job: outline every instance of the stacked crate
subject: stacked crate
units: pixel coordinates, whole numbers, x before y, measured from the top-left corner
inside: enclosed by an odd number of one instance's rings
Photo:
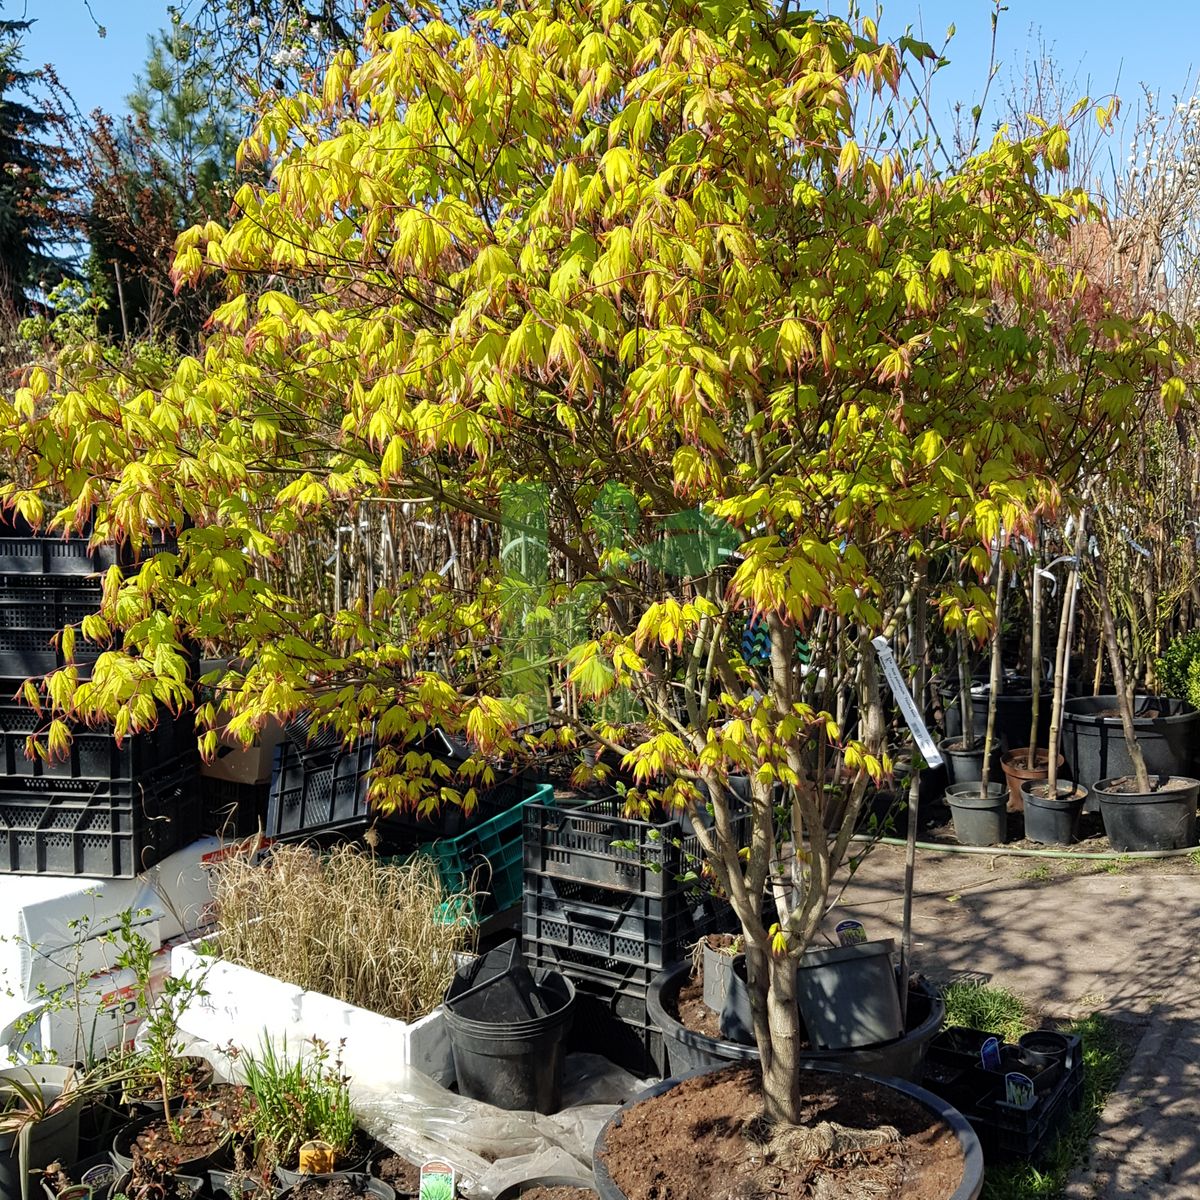
[[[534,800],[548,800],[551,792],[534,772],[519,771],[478,790],[476,802],[470,813],[448,803],[424,814],[409,811],[375,812],[369,801],[370,773],[375,763],[376,743],[368,737],[347,747],[329,730],[312,735],[303,717],[287,729],[288,736],[277,748],[266,818],[266,835],[270,841],[328,842],[357,838],[370,826],[380,838],[378,853],[399,861],[418,851],[434,861],[447,894],[474,893],[469,913],[457,904],[450,915],[479,922],[517,907],[521,900],[522,862],[522,806]],[[456,768],[471,755],[467,745],[437,729],[412,747]]]
[[[84,676],[104,648],[83,638],[82,619],[100,608],[103,572],[113,565],[132,566],[132,555],[116,545],[90,549],[88,537],[38,536],[21,520],[7,517],[0,526],[0,873],[78,875],[111,878],[129,878],[200,836],[202,829],[196,776],[197,754],[190,716],[177,718],[164,713],[154,730],[116,740],[111,729],[76,726],[68,753],[50,759],[26,754],[28,739],[44,731],[48,717],[22,702],[23,681],[66,665],[61,636],[67,626],[74,630],[74,658]]]
[[[559,970],[573,980],[577,995],[576,1040],[578,1048],[597,1051],[638,1074],[661,1074],[666,1066],[661,1035],[647,1011],[647,995],[653,979],[665,965],[683,958],[704,934],[732,929],[733,917],[727,901],[717,896],[703,865],[699,840],[682,817],[648,821],[626,817],[623,799],[616,795],[599,799],[574,796],[525,806],[525,881],[523,911],[523,946],[530,965]]]

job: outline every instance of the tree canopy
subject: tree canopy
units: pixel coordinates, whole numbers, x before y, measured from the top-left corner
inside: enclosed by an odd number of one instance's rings
[[[884,772],[884,708],[869,641],[901,620],[914,575],[947,554],[986,578],[995,546],[1071,500],[1076,480],[1134,433],[1147,403],[1173,411],[1190,397],[1186,333],[1158,313],[1127,321],[1069,260],[1072,230],[1097,216],[1085,193],[1043,194],[1038,179],[1067,165],[1069,130],[1049,125],[1020,141],[1005,133],[957,169],[934,172],[921,146],[920,107],[904,84],[935,52],[915,40],[881,41],[872,20],[820,17],[745,0],[588,0],[572,9],[529,0],[452,25],[429,7],[394,32],[370,18],[363,53],[337,52],[317,86],[271,105],[240,151],[269,177],[237,192],[235,220],[193,227],[176,246],[179,286],[219,279],[227,292],[198,355],[107,369],[93,352],[32,377],[4,407],[0,445],[21,472],[2,494],[29,518],[71,528],[95,513],[100,535],[146,538],[155,527],[179,529],[179,547],[122,584],[115,571],[85,637],[125,636],[85,680],[70,666],[41,685],[57,709],[115,717],[122,729],[193,697],[186,650],[197,643],[232,660],[199,718],[248,734],[264,717],[305,707],[349,737],[374,727],[385,745],[378,794],[385,803],[455,801],[461,794],[409,776],[405,740],[434,724],[465,730],[484,750],[503,747],[532,710],[531,668],[567,719],[567,739],[604,744],[623,756],[638,802],[716,808],[705,849],[746,931],[758,1037],[774,1113],[795,1112],[793,970],[821,917],[831,875],[846,853],[867,782]],[[356,597],[300,598],[295,546],[336,534],[376,511],[470,531],[470,562],[420,574],[399,566]],[[933,582],[946,625],[986,635],[991,605],[982,587]],[[751,834],[736,835],[730,778],[748,775]],[[545,570],[518,576],[504,547],[533,541]],[[748,619],[766,632],[765,663],[743,650]],[[682,530],[697,552],[653,551]]]

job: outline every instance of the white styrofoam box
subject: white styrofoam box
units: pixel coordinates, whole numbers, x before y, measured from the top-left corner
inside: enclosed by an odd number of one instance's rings
[[[219,959],[199,955],[196,942],[174,947],[170,971],[177,977],[205,972],[204,989],[207,995],[194,1001],[180,1021],[181,1030],[220,1048],[231,1044],[254,1051],[265,1035],[277,1046],[284,1041],[298,1048],[315,1037],[340,1052],[345,1073],[363,1085],[394,1078],[395,1067],[410,1066],[448,1087],[455,1079],[451,1049],[441,1007],[416,1022],[407,1023],[354,1006],[319,993],[307,991],[255,971]]]
[[[130,969],[103,972],[89,979],[77,996],[72,993],[55,1002],[30,1005],[21,1012],[4,1012],[6,1023],[0,1030],[0,1046],[6,1046],[10,1058],[23,1059],[32,1050],[55,1053],[61,1061],[91,1063],[123,1047],[131,1046],[140,1024],[140,1014],[134,985],[136,977]],[[164,947],[155,955],[150,982],[152,998],[170,971],[170,950]]]
[[[77,953],[80,976],[111,969],[116,948],[95,940],[119,926],[121,912],[132,910],[135,925],[155,950],[173,938],[192,933],[206,925],[212,900],[207,863],[221,851],[219,839],[207,838],[187,846],[135,879],[100,879],[0,874],[0,993],[8,991],[33,1002],[47,991],[75,981]]]
[[[213,761],[201,764],[201,774],[212,778],[238,783],[252,784],[267,782],[271,777],[276,746],[284,737],[282,723],[270,718],[259,732],[254,745],[246,749],[236,738],[230,737],[224,729],[218,730],[218,749]]]

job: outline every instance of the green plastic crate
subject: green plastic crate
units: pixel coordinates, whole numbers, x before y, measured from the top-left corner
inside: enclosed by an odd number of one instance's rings
[[[508,810],[455,837],[446,838],[421,846],[419,852],[431,857],[436,863],[443,886],[448,893],[465,892],[478,870],[481,887],[473,905],[450,902],[446,905],[448,919],[463,919],[477,922],[480,918],[521,905],[523,892],[524,856],[522,824],[524,807],[531,803],[551,806],[554,801],[554,785],[548,783],[537,786],[531,794]]]

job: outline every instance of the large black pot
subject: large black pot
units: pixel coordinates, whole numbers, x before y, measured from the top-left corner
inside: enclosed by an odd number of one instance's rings
[[[1197,798],[1200,793],[1200,781],[1175,775],[1169,782],[1173,786],[1147,793],[1114,790],[1115,780],[1105,779],[1098,782],[1095,790],[1098,797],[1105,830],[1113,849],[1123,852],[1183,849],[1196,844],[1197,816]]]
[[[1076,782],[1090,789],[1087,811],[1096,811],[1098,803],[1095,787],[1100,780],[1122,777],[1133,773],[1116,696],[1106,695],[1068,699],[1064,705],[1064,740],[1062,749]],[[1197,739],[1200,735],[1200,713],[1184,700],[1178,699],[1138,696],[1134,698],[1135,730],[1149,774],[1191,776],[1195,774]]]
[[[1006,683],[997,700],[994,736],[1002,752],[1028,746],[1032,712],[1032,695],[1027,677]],[[938,689],[944,705],[946,734],[950,739],[961,736],[962,727],[957,681]],[[972,710],[975,736],[982,737],[986,731],[990,685],[988,678],[976,677],[972,690]],[[1038,745],[1046,745],[1048,741],[1052,693],[1048,689],[1039,696]]]
[[[945,1017],[945,1006],[939,994],[927,985],[919,985],[910,990],[906,1034],[889,1042],[846,1050],[808,1051],[799,1055],[803,1064],[855,1072],[873,1072],[920,1082],[929,1044],[939,1031]],[[653,981],[647,996],[647,1012],[663,1034],[668,1071],[677,1074],[734,1062],[758,1061],[759,1053],[756,1045],[709,1037],[686,1029],[666,1008],[675,1008],[678,994],[690,976],[691,963],[676,963],[663,969]]]
[[[519,1200],[528,1191],[538,1188],[566,1188],[591,1189],[593,1181],[576,1177],[562,1176],[542,1176],[522,1181],[505,1188],[496,1198],[496,1200]]]
[[[957,1137],[964,1159],[963,1178],[946,1200],[977,1200],[983,1190],[984,1166],[982,1149],[977,1136],[966,1118],[948,1103],[917,1085],[902,1079],[886,1077],[865,1072],[853,1072],[856,1076],[895,1090],[916,1101],[943,1121]],[[606,1155],[607,1139],[610,1129],[620,1124],[626,1112],[635,1105],[662,1095],[687,1079],[713,1071],[728,1068],[733,1064],[724,1063],[716,1067],[710,1066],[665,1080],[641,1093],[633,1100],[618,1109],[602,1128],[593,1151],[593,1173],[600,1200],[628,1200],[613,1178],[607,1166]],[[838,1073],[836,1068],[806,1062],[801,1064],[803,1069],[825,1073]]]

